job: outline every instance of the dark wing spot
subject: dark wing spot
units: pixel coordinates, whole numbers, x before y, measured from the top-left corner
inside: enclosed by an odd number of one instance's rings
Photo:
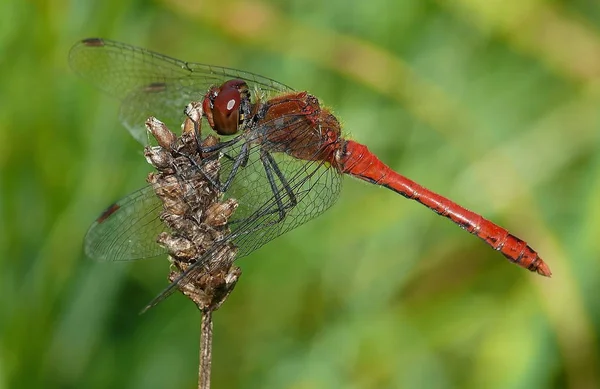
[[[98,224],[102,223],[115,212],[119,209],[120,209],[120,207],[117,203],[113,203],[115,204],[110,205],[96,220]]]
[[[99,38],[89,38],[82,40],[82,43],[87,46],[94,47],[100,47],[104,46],[104,42],[103,39]]]

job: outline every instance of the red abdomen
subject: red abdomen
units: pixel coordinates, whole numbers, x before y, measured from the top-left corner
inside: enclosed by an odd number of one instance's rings
[[[342,172],[378,185],[386,187],[398,193],[407,198],[412,199],[424,205],[440,215],[449,219],[472,234],[477,236],[512,262],[531,271],[534,271],[541,275],[549,277],[551,272],[548,266],[526,242],[516,237],[503,228],[475,213],[395,172],[382,162],[374,155],[365,146],[352,141],[345,141],[337,151],[336,160],[337,168]]]

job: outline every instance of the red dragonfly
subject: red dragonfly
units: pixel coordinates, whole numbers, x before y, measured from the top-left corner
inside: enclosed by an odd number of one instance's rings
[[[206,120],[212,129],[223,139],[217,146],[223,162],[218,183],[226,198],[235,198],[240,204],[230,222],[232,232],[228,239],[238,247],[238,257],[247,255],[272,239],[300,225],[322,213],[334,203],[340,190],[342,173],[390,189],[405,197],[416,201],[458,225],[504,255],[509,261],[544,276],[551,276],[550,268],[528,244],[494,223],[390,169],[363,145],[343,138],[338,120],[325,108],[321,107],[317,98],[305,92],[299,92],[281,83],[249,72],[177,60],[151,51],[100,38],[90,38],[78,42],[70,51],[70,64],[75,71],[101,89],[122,99],[120,119],[134,137],[145,145],[148,141],[144,124],[148,116],[155,116],[172,128],[177,128],[183,119],[183,108],[191,101],[201,99]],[[167,229],[160,219],[162,204],[149,185],[110,206],[91,226],[85,238],[85,251],[88,256],[102,260],[130,260],[157,256],[166,252],[156,242],[156,236]],[[174,291],[175,281],[154,301],[159,301]],[[219,252],[216,248],[205,255]]]

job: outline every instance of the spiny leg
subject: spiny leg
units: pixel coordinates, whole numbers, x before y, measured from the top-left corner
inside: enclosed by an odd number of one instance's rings
[[[297,205],[297,200],[295,194],[291,188],[287,179],[280,169],[277,163],[274,159],[272,155],[267,151],[263,151],[261,157],[264,157],[263,164],[265,164],[265,169],[267,170],[267,166],[265,163],[265,159],[267,161],[279,179],[283,188],[286,192],[289,199],[289,203],[283,209],[291,209]]]

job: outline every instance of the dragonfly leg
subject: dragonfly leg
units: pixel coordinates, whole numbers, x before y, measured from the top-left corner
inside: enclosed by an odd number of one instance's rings
[[[229,221],[229,225],[251,225],[258,220],[277,213],[280,216],[275,220],[271,220],[255,228],[251,228],[247,231],[241,231],[237,236],[250,234],[262,228],[279,223],[286,217],[287,211],[295,207],[298,203],[297,198],[288,180],[281,170],[270,152],[262,148],[260,152],[260,159],[264,167],[267,179],[273,195],[271,199],[265,204],[265,208],[247,218]],[[284,197],[275,180],[279,180],[281,187],[285,193]]]
[[[271,169],[269,160],[266,156],[267,152],[261,150],[260,158],[263,163],[268,181],[275,200],[277,204],[277,211],[275,211],[279,213],[279,219],[274,222],[279,222],[285,218],[285,210],[279,189],[277,187],[273,173]]]
[[[202,166],[196,162],[192,155],[189,154],[184,152],[178,151],[178,154],[182,156],[187,159],[192,166],[199,172],[203,175],[203,176],[213,187],[217,188],[221,188],[221,186],[219,182],[214,180],[213,178],[206,174],[202,168]]]
[[[267,208],[246,219],[229,221],[231,225],[236,224],[251,224],[255,221],[267,216],[277,213],[279,216],[277,220],[272,220],[261,226],[240,233],[240,235],[253,233],[256,230],[262,228],[266,225],[273,225],[282,221],[285,217],[288,210],[294,208],[298,202],[296,196],[284,174],[280,170],[276,162],[268,151],[261,149],[260,156],[273,196],[271,200],[267,204],[272,203]],[[282,194],[277,185],[275,175],[280,182],[287,197],[287,201],[284,201]],[[277,204],[274,210],[272,200]]]
[[[249,156],[249,147],[247,142],[244,142],[238,156],[234,158],[228,155],[227,154],[227,158],[234,161],[230,172],[227,178],[223,184],[219,186],[219,191],[224,193],[228,190],[240,167],[245,167],[248,162]]]
[[[287,179],[280,169],[277,163],[269,152],[263,149],[261,152],[261,158],[274,195],[278,201],[279,212],[282,220],[285,215],[285,211],[294,207],[297,205],[297,199]],[[271,168],[279,180],[289,199],[289,203],[284,206],[281,200],[281,197],[270,170]]]
[[[199,150],[202,154],[211,153],[217,151],[219,151],[224,148],[233,145],[238,142],[240,141],[241,137],[241,135],[240,135],[228,141],[222,142],[220,142],[214,145],[210,146],[199,146]]]
[[[228,154],[220,154],[230,161],[233,161],[233,166],[228,176],[226,181],[222,184],[211,177],[206,175],[202,168],[201,164],[197,163],[192,155],[179,151],[180,155],[188,159],[191,165],[195,167],[211,184],[221,192],[227,191],[239,169],[247,164],[249,156],[249,149],[247,143],[244,143],[238,156],[234,157]],[[240,140],[238,136],[237,138],[229,141],[217,144],[217,145],[200,148],[200,153],[211,153],[234,144]],[[218,156],[212,156],[205,159],[215,158]]]

